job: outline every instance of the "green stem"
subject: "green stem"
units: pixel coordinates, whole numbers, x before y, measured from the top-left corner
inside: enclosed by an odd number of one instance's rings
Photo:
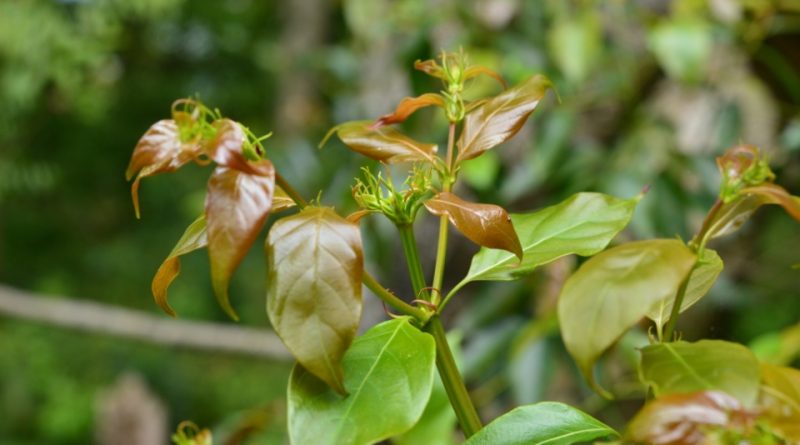
[[[677,321],[679,317],[680,311],[685,295],[691,273],[694,265],[687,274],[687,275],[682,282],[677,292],[673,305],[670,316],[664,331],[664,335],[661,340],[669,342],[671,341]]]
[[[405,315],[409,315],[424,323],[430,316],[422,310],[416,307],[410,305],[396,296],[391,292],[378,283],[374,277],[365,271],[364,272],[362,281],[375,295],[387,304]]]
[[[441,216],[440,220],[436,258],[432,287],[436,294],[433,296],[435,304],[442,300],[442,288],[446,258],[449,222],[447,216]],[[443,178],[443,191],[448,193],[451,189],[452,183],[449,176],[453,170],[452,166],[455,135],[455,131],[456,127],[455,123],[451,123],[449,127],[446,158],[447,172],[448,177]]]
[[[448,343],[443,325],[438,315],[434,315],[424,329],[434,337],[436,348],[436,362],[438,371],[447,393],[448,397],[457,417],[459,423],[464,433],[467,438],[473,435],[482,428],[482,424],[457,367]]]
[[[425,293],[426,285],[423,270],[420,261],[412,225],[397,225],[400,235],[404,252],[406,257],[409,273],[413,289],[417,299],[427,299]]]
[[[307,201],[283,178],[280,174],[276,172],[275,177],[276,184],[282,188],[286,193],[295,203],[301,210],[308,205]]]

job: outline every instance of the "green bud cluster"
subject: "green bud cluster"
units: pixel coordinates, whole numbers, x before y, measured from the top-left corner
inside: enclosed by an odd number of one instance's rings
[[[362,168],[363,179],[357,179],[352,189],[353,198],[361,208],[371,212],[382,213],[394,223],[400,225],[412,224],[417,212],[424,202],[434,194],[431,181],[431,170],[414,167],[404,183],[404,187],[401,191],[396,189],[390,178],[386,178],[379,172],[376,176],[366,168]]]
[[[757,186],[765,183],[774,181],[775,175],[770,169],[768,161],[758,148],[747,145],[743,145],[731,150],[722,157],[717,158],[717,164],[722,176],[722,184],[719,197],[722,202],[728,203],[738,198],[742,189],[746,187]]]

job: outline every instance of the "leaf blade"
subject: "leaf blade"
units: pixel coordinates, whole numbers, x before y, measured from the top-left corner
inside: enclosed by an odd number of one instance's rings
[[[465,116],[463,129],[458,141],[459,154],[458,161],[470,160],[476,157],[513,137],[521,128],[527,118],[534,110],[548,89],[552,87],[552,83],[545,77],[541,75],[536,75],[490,99]]]
[[[626,226],[632,216],[639,197],[625,200],[598,193],[579,193],[556,205],[529,214],[511,215],[513,225],[520,240],[523,251],[523,259],[521,263],[509,253],[497,250],[482,249],[474,256],[467,275],[456,287],[459,288],[472,281],[495,280],[513,280],[524,274],[532,272],[535,268],[569,254],[592,255],[604,249],[614,236]]]
[[[433,214],[439,216],[447,216],[450,222],[455,226],[458,231],[477,244],[484,247],[508,251],[522,259],[523,254],[519,239],[515,231],[508,213],[501,207],[494,205],[468,202],[449,192],[442,192],[425,202],[425,207]]]
[[[690,273],[687,286],[681,306],[680,314],[693,305],[708,293],[711,288],[724,267],[722,260],[716,252],[707,248],[703,252],[702,257],[695,266]],[[674,304],[674,300],[668,299],[663,301],[651,310],[646,316],[655,322],[659,330],[668,321]]]
[[[601,394],[610,397],[594,380],[592,370],[595,362],[621,335],[642,318],[659,302],[668,298],[674,298],[681,283],[695,263],[695,256],[681,241],[668,239],[632,242],[609,249],[587,260],[565,283],[558,301],[558,313],[563,339],[568,350],[577,363],[586,380]]]
[[[255,169],[263,174],[249,174],[234,168],[222,166],[217,167],[208,182],[205,207],[208,235],[208,246],[213,290],[220,305],[231,318],[237,320],[238,316],[230,304],[228,294],[228,285],[231,277],[249,249],[263,226],[270,211],[275,184],[274,169],[270,161],[263,160],[251,163],[256,165]]]
[[[745,406],[752,406],[758,394],[760,374],[758,361],[753,353],[743,345],[717,340],[702,340],[694,343],[680,342],[654,344],[643,348],[640,371],[640,378],[644,383],[652,386],[656,396],[712,390],[724,391],[737,399]]]
[[[269,270],[268,283],[267,312],[274,329],[303,367],[341,393],[345,392],[343,373],[341,363],[343,356],[355,337],[361,314],[361,281],[363,269],[363,256],[359,228],[335,214],[332,209],[309,207],[295,215],[281,219],[273,225],[267,238],[266,249]]]
[[[424,143],[411,139],[393,128],[385,126],[374,128],[371,121],[354,121],[341,124],[330,131],[335,132],[346,146],[355,152],[376,160],[389,163],[420,162],[435,163],[436,157],[437,145]]]
[[[408,318],[400,318],[376,325],[355,341],[344,357],[345,385],[350,394],[345,398],[340,397],[300,366],[296,366],[290,378],[288,394],[290,439],[295,444],[344,445],[367,445],[402,433],[414,425],[422,413],[432,389],[435,366],[435,347],[432,337],[411,326]],[[394,391],[384,391],[388,386]]]
[[[170,253],[160,266],[157,271],[151,283],[151,290],[156,302],[162,310],[172,317],[177,316],[174,310],[169,304],[167,298],[167,289],[180,272],[180,262],[179,257],[192,251],[206,247],[208,242],[205,215],[202,215],[189,225]]]
[[[614,430],[601,422],[582,412],[565,404],[554,402],[544,402],[516,408],[496,419],[467,440],[465,445],[512,445],[533,444],[568,445],[578,442],[584,442],[612,435],[618,435]]]
[[[377,119],[374,126],[380,126],[398,123],[405,121],[408,117],[419,109],[430,106],[444,107],[444,101],[441,95],[436,93],[427,93],[416,97],[407,97],[401,100],[393,113],[387,114]]]

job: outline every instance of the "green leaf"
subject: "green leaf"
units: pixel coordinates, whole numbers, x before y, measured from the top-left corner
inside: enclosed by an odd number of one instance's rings
[[[175,312],[168,303],[167,298],[167,289],[180,271],[180,256],[195,250],[200,249],[208,244],[205,215],[202,215],[189,225],[168,256],[163,262],[157,271],[152,281],[151,288],[156,303],[169,315],[175,317]]]
[[[465,445],[533,445],[537,444],[558,445],[567,445],[579,442],[586,442],[605,437],[618,435],[616,431],[585,413],[562,403],[552,402],[543,402],[536,404],[519,407],[496,419],[467,440]]]
[[[341,124],[333,128],[319,146],[324,145],[330,135],[335,132],[346,146],[354,151],[375,160],[390,163],[413,162],[422,162],[435,163],[438,159],[435,154],[437,150],[437,145],[419,142],[408,137],[391,127],[375,127],[372,121],[354,121]]]
[[[205,208],[208,236],[208,248],[213,289],[220,305],[234,320],[239,319],[229,302],[228,285],[231,277],[260,232],[270,211],[274,189],[274,170],[270,161],[264,160],[250,163],[259,174],[249,174],[237,169],[221,166],[216,168],[208,182]]]
[[[425,206],[432,214],[440,216],[446,215],[459,232],[480,246],[508,251],[521,259],[523,254],[520,242],[506,210],[496,205],[468,202],[449,192],[442,192],[425,202]]]
[[[308,207],[298,214],[281,219],[274,224],[267,237],[266,248],[268,267],[268,292],[267,307],[269,318],[276,332],[303,367],[340,393],[345,393],[341,363],[343,356],[355,337],[362,309],[361,281],[363,270],[363,255],[359,227],[340,217],[330,208]]]
[[[695,263],[695,255],[679,240],[659,239],[628,243],[607,250],[589,259],[566,281],[558,301],[558,311],[563,340],[587,380],[597,391],[606,396],[611,396],[597,385],[593,378],[593,365],[602,353],[608,348],[626,331],[641,319],[663,300],[674,298],[680,285]]]
[[[392,439],[393,445],[454,445],[454,433],[457,420],[444,387],[439,376],[436,375],[430,398],[420,419],[412,428],[401,435]]]
[[[598,193],[579,193],[558,204],[530,214],[511,214],[513,226],[520,240],[523,252],[523,258],[521,262],[511,253],[502,250],[482,248],[473,258],[468,274],[454,289],[451,294],[471,281],[494,280],[513,280],[531,272],[537,267],[546,264],[566,255],[573,254],[585,256],[596,254],[605,248],[612,238],[628,224],[640,197],[625,200]]]
[[[400,318],[376,325],[354,341],[343,360],[345,387],[350,395],[341,397],[299,365],[295,367],[290,378],[288,393],[288,424],[292,444],[300,445],[362,445],[371,444],[409,430],[420,418],[432,389],[435,366],[435,347],[433,338],[412,326],[408,318]]]
[[[693,268],[689,276],[689,280],[680,309],[681,313],[693,305],[709,292],[723,268],[723,263],[717,252],[707,248],[703,252],[702,257]],[[646,315],[655,322],[659,330],[669,319],[674,303],[674,299],[667,299],[662,301]]]
[[[545,94],[552,86],[550,80],[541,75],[536,75],[488,100],[480,106],[466,115],[464,120],[463,129],[458,141],[458,161],[468,160],[476,157],[488,150],[508,140],[518,132]]]
[[[642,349],[640,377],[645,384],[650,385],[657,397],[670,394],[712,390],[723,391],[735,397],[745,406],[753,406],[758,394],[760,374],[758,361],[753,353],[743,345],[717,340],[703,340],[693,343],[683,342],[663,343],[651,345]]]

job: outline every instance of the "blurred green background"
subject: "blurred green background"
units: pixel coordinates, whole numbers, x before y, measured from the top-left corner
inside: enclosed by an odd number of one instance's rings
[[[469,199],[501,204],[516,212],[552,204],[578,191],[592,190],[630,197],[651,186],[624,238],[691,237],[716,195],[718,178],[713,158],[738,141],[757,145],[769,153],[780,184],[800,195],[800,0],[611,0],[606,2],[549,0],[302,0],[282,1],[230,0],[0,0],[0,283],[52,298],[79,298],[162,316],[149,294],[149,280],[175,240],[202,209],[208,170],[194,166],[144,181],[141,192],[143,220],[135,220],[123,172],[136,141],[152,122],[167,117],[173,99],[194,95],[259,133],[275,131],[265,147],[278,168],[307,198],[317,196],[344,214],[354,209],[349,187],[363,161],[336,141],[319,151],[315,146],[330,127],[345,120],[374,118],[389,111],[402,97],[439,89],[439,85],[412,68],[413,62],[463,47],[473,62],[493,67],[513,83],[540,72],[555,80],[560,102],[550,95],[516,139],[465,166],[459,193]],[[0,314],[0,442],[4,445],[122,443],[128,427],[106,414],[109,396],[148,419],[158,434],[187,418],[214,429],[220,444],[284,444],[285,390],[289,361],[177,348],[34,323]],[[600,366],[600,379],[620,397],[615,403],[602,401],[583,385],[552,324],[554,298],[576,260],[566,258],[517,283],[470,285],[453,305],[446,324],[463,334],[463,369],[485,421],[517,404],[546,399],[572,402],[616,426],[624,425],[641,398],[633,358],[646,336],[646,327],[627,336]],[[715,242],[727,268],[709,296],[680,322],[685,338],[724,338],[757,345],[758,352],[791,364],[800,347],[800,278],[800,226],[776,208],[768,208],[734,236]],[[171,288],[170,300],[182,318],[229,323],[211,296],[206,256],[199,252],[184,258],[182,274]],[[259,241],[234,277],[231,295],[245,326],[266,328],[264,261]],[[406,272],[395,263],[399,248],[391,227],[374,217],[363,224],[369,267],[390,288],[407,295]],[[441,142],[447,130],[443,117],[425,109],[402,126],[417,139]],[[450,251],[450,286],[466,272],[474,246],[454,236]],[[381,306],[368,297],[365,325],[383,317]],[[438,224],[429,217],[417,226],[419,239],[434,234]],[[487,81],[474,87],[491,95],[496,87]],[[423,260],[431,267],[433,250]]]

